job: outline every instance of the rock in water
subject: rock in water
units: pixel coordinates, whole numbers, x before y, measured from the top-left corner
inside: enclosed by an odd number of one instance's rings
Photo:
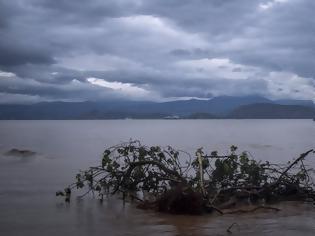
[[[12,149],[4,154],[6,155],[18,157],[31,157],[37,154],[35,153],[37,152],[34,152],[29,150],[25,150],[13,148],[14,149]]]

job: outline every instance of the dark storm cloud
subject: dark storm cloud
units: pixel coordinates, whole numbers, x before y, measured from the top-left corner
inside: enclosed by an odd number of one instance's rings
[[[247,0],[243,0],[233,1],[229,0],[225,1],[217,0],[212,1],[202,0],[188,1],[190,0],[175,0],[171,1],[163,0],[154,0],[152,1],[144,1],[143,12],[150,14],[154,14],[163,16],[174,19],[178,24],[193,31],[206,33],[207,34],[211,34],[215,36],[222,33],[227,34],[233,34],[243,28],[243,26],[249,23],[247,20],[253,13],[259,1]]]
[[[16,44],[11,42],[3,42],[5,38],[1,38],[3,39],[0,39],[0,63],[3,67],[7,67],[21,65],[30,63],[33,64],[51,64],[55,63],[55,61],[48,51],[45,51],[45,49],[36,48],[36,46],[32,48],[29,48],[29,46],[21,45]]]
[[[35,6],[43,8],[44,11],[49,13],[52,17],[56,17],[57,20],[61,18],[68,20],[73,23],[77,23],[88,24],[86,23],[94,24],[96,20],[100,20],[106,17],[118,17],[128,13],[128,12],[136,7],[132,2],[127,2],[112,0],[105,0],[107,1],[97,0],[93,1],[79,0],[74,1],[64,0],[46,1],[38,0],[34,2]]]
[[[171,18],[180,25],[194,32],[200,32],[206,36],[210,42],[220,46],[213,50],[213,55],[218,56],[222,55],[233,59],[238,62],[260,66],[264,66],[271,69],[280,70],[289,70],[300,74],[301,75],[314,77],[315,73],[315,62],[313,57],[315,48],[314,31],[315,33],[315,20],[312,16],[315,8],[315,2],[310,0],[266,1],[241,0],[237,1],[206,1],[202,0],[192,1],[164,1],[155,0],[151,1],[146,1],[145,8],[147,13],[155,14]],[[268,10],[259,9],[259,4],[269,3],[275,2]]]
[[[52,100],[90,100],[118,98],[162,100],[166,98],[195,97],[205,98],[214,95],[239,95],[258,94],[270,97],[315,99],[314,79],[315,75],[315,21],[313,15],[315,4],[314,0],[240,0],[236,1],[208,0],[95,0],[91,1],[81,0],[0,0],[0,95],[7,94],[11,101],[16,97],[17,101],[30,96],[29,101]]]
[[[67,30],[73,25],[77,26],[89,24],[94,24],[107,17],[116,17],[121,15],[126,10],[116,3],[120,1],[95,1],[91,4],[87,1],[83,0],[77,1],[66,1],[62,0],[50,1],[51,0],[43,1],[34,0],[28,1],[10,1],[0,0],[0,23],[3,27],[0,32],[0,65],[5,66],[12,66],[24,64],[52,64],[55,62],[54,57],[70,51],[80,47],[74,44],[86,43],[85,39],[89,40],[88,36],[82,39],[77,38],[73,39],[77,36],[70,33],[62,31]],[[87,31],[83,31],[80,36],[83,36],[90,33]],[[95,42],[94,46],[97,46],[97,42]]]

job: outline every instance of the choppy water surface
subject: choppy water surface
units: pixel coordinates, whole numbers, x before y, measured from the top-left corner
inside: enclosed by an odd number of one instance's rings
[[[229,146],[233,144],[239,146],[240,150],[247,150],[257,159],[284,162],[315,146],[315,122],[308,120],[156,120],[125,120],[123,121],[0,121],[0,235],[137,235],[227,235],[226,229],[233,223],[238,223],[232,229],[234,235],[315,235],[315,208],[309,204],[285,203],[279,206],[283,210],[277,213],[271,212],[258,212],[250,214],[217,216],[175,216],[140,210],[129,204],[123,206],[120,200],[110,199],[101,205],[90,197],[79,202],[73,200],[69,205],[54,196],[55,192],[72,182],[77,171],[99,163],[100,155],[106,146],[113,145],[131,138],[140,140],[147,145],[170,145],[193,153],[197,148],[202,147],[209,151],[216,150],[226,154]],[[13,148],[26,149],[36,152],[36,154],[22,158],[4,154]],[[308,165],[315,166],[314,161],[309,160]]]

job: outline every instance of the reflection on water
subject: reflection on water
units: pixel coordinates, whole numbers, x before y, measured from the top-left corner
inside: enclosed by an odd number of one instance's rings
[[[229,145],[234,144],[243,149],[250,151],[256,158],[266,160],[274,160],[278,162],[285,162],[300,153],[314,146],[315,127],[314,122],[305,120],[277,120],[207,121],[132,121],[0,121],[0,128],[0,204],[0,235],[145,235],[230,235],[225,231],[233,222],[238,224],[231,229],[234,235],[314,235],[315,227],[315,210],[313,204],[282,203],[279,207],[283,210],[279,212],[258,211],[254,213],[237,215],[175,216],[137,209],[133,204],[123,205],[119,199],[111,198],[101,204],[96,200],[89,197],[81,201],[72,200],[71,204],[65,204],[62,200],[54,196],[55,192],[70,183],[78,170],[98,163],[100,154],[106,145],[111,145],[134,138],[142,140],[147,144],[174,145],[172,146],[192,152],[203,145],[208,151],[216,149],[226,153]],[[28,161],[12,159],[2,154],[13,148],[28,149],[40,154]],[[313,161],[307,163],[313,165]]]

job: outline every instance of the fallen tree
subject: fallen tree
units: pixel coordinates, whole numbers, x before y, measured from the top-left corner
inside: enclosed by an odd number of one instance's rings
[[[252,212],[262,208],[273,210],[278,210],[277,208],[265,206],[266,204],[289,200],[304,201],[315,201],[315,195],[314,184],[312,180],[312,170],[305,165],[304,161],[307,156],[315,153],[313,149],[307,151],[291,162],[286,165],[275,164],[254,160],[247,152],[237,153],[237,146],[231,146],[229,155],[220,156],[216,151],[206,154],[201,148],[197,150],[193,158],[189,153],[180,150],[176,150],[169,146],[163,148],[159,146],[144,146],[138,141],[129,141],[106,149],[103,154],[101,165],[90,168],[77,174],[75,182],[62,191],[57,192],[56,196],[63,196],[68,203],[70,201],[72,189],[86,189],[82,197],[90,193],[97,194],[102,202],[105,195],[114,194],[121,195],[124,201],[130,199],[138,202],[140,208],[149,209],[178,214],[200,214],[215,211],[221,214],[239,212]],[[254,208],[245,210],[239,208],[248,205],[254,206]]]

